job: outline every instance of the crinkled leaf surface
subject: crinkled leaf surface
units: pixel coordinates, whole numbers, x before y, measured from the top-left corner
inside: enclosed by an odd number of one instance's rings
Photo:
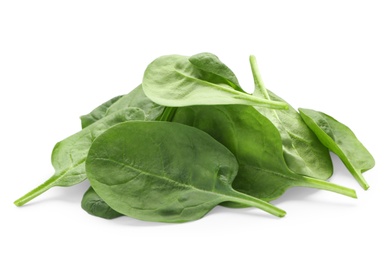
[[[259,98],[253,96],[234,89],[229,85],[225,83],[216,83],[208,81],[210,77],[210,73],[200,69],[195,66],[189,61],[189,57],[178,55],[166,55],[158,58],[148,65],[145,71],[142,84],[145,94],[154,102],[161,105],[171,107],[178,107],[196,105],[225,104],[242,104],[262,106],[279,109],[287,109],[286,104],[267,100]],[[214,81],[214,76],[210,78]]]
[[[262,115],[251,106],[233,105],[228,106],[197,106],[180,108],[176,111],[173,121],[196,127],[206,132],[228,148],[236,157],[239,164],[239,172],[233,183],[233,188],[237,190],[255,197],[270,201],[279,197],[290,187],[295,186],[300,186],[323,189],[343,194],[352,197],[356,197],[355,191],[325,181],[301,175],[293,172],[286,164],[283,154],[282,141],[278,130],[267,118]]]
[[[139,86],[126,95],[125,95],[107,109],[106,115],[109,115],[125,108],[130,107],[135,107],[139,108],[143,110],[145,114],[145,119],[148,121],[155,120],[163,113],[164,107],[155,103],[146,96],[141,85]]]
[[[147,221],[172,222],[184,222],[199,219],[221,202],[228,201],[233,201],[260,208],[279,216],[283,216],[285,212],[268,203],[233,190],[230,185],[237,173],[238,165],[234,156],[230,151],[207,134],[195,128],[176,123],[164,122],[126,122],[115,126],[109,129],[95,140],[90,149],[86,163],[86,171],[91,184],[96,193],[114,210],[131,217]]]
[[[71,186],[80,183],[86,179],[85,166],[85,161],[90,147],[95,138],[112,126],[124,121],[137,120],[145,120],[145,113],[139,108],[125,108],[99,120],[73,135],[57,143],[52,152],[51,162],[55,170],[55,174],[42,184],[14,202],[17,206],[21,206],[47,190],[55,186]]]
[[[101,199],[93,189],[92,187],[88,187],[90,188],[87,190],[83,196],[81,204],[82,208],[88,213],[95,216],[107,219],[111,219],[116,218],[123,215],[121,213],[117,212],[110,207],[106,202]]]
[[[105,116],[108,109],[108,108],[121,98],[123,96],[117,96],[105,102],[93,110],[89,113],[80,117],[81,122],[82,124],[82,128],[84,128],[95,122],[99,120]]]
[[[124,95],[115,97],[102,104],[93,110],[89,113],[85,115],[81,116],[82,126],[84,128],[90,124],[106,116],[128,107],[136,107],[141,109],[145,112],[146,120],[155,120],[161,116],[165,107],[157,104],[151,101],[144,93],[141,84],[126,95]]]
[[[374,167],[375,161],[373,157],[360,141],[357,138],[351,129],[327,114],[313,110],[300,108],[299,110],[302,117],[305,122],[313,131],[317,135],[321,142],[333,152],[338,155],[348,169],[361,186],[366,190],[370,187],[364,178],[362,173]]]

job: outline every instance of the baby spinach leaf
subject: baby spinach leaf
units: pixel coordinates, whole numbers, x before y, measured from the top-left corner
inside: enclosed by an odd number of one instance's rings
[[[251,106],[233,105],[227,105],[225,106],[196,106],[179,108],[176,112],[173,121],[195,127],[209,134],[215,139],[228,148],[235,156],[239,164],[239,171],[233,183],[233,188],[249,195],[269,201],[277,198],[283,194],[288,187],[299,186],[322,189],[338,193],[355,198],[356,195],[354,190],[321,180],[295,173],[286,164],[283,154],[282,141],[278,130],[267,118],[262,115]]]
[[[227,149],[207,134],[195,128],[176,123],[164,122],[125,122],[117,125],[109,129],[97,138],[91,146],[86,162],[87,175],[94,190],[113,209],[125,215],[145,221],[174,222],[185,222],[195,220],[202,217],[218,204],[225,201],[232,201],[259,208],[277,216],[284,216],[284,211],[266,202],[236,191],[231,188],[231,184],[238,170],[238,164],[233,154]]]
[[[140,109],[131,107],[120,110],[92,124],[75,134],[57,143],[54,148],[52,154],[51,161],[55,171],[54,175],[46,181],[14,202],[16,206],[21,206],[54,186],[71,186],[80,183],[86,179],[85,166],[85,161],[90,147],[94,139],[110,127],[124,121],[137,120],[144,120],[145,116],[144,112]]]
[[[121,213],[117,212],[110,207],[106,202],[101,199],[93,189],[94,188],[90,187],[89,188],[85,193],[82,199],[81,207],[88,213],[95,216],[107,219],[111,219],[116,218],[123,215]]]
[[[82,126],[84,128],[90,124],[106,116],[128,107],[136,107],[142,109],[144,112],[147,120],[154,120],[160,117],[164,111],[165,107],[159,105],[151,101],[144,93],[140,84],[139,86],[134,89],[126,95],[118,96],[113,98],[99,106],[86,115],[81,116]]]
[[[162,114],[165,107],[155,103],[146,96],[141,85],[139,86],[126,95],[125,95],[107,109],[106,115],[109,115],[124,108],[129,107],[135,107],[139,108],[143,110],[145,114],[145,118],[148,122],[150,120],[155,120]]]
[[[256,60],[254,56],[250,56],[250,62],[255,84],[255,90],[253,95],[275,101],[283,102],[288,104],[288,110],[272,110],[259,107],[254,108],[270,120],[278,129],[281,136],[283,147],[283,154],[287,165],[293,172],[315,178],[325,180],[331,177],[333,170],[332,161],[328,149],[319,141],[317,137],[304,122],[298,112],[284,100],[265,88],[259,72]]]
[[[313,131],[317,135],[321,142],[339,157],[354,177],[363,188],[366,190],[370,187],[362,175],[362,173],[374,167],[375,161],[371,154],[369,152],[357,138],[350,128],[328,115],[324,113],[309,109],[300,108],[299,110],[302,117],[305,122]]]
[[[194,105],[227,104],[242,104],[260,106],[264,106],[269,108],[282,109],[288,109],[285,103],[278,102],[262,99],[233,89],[230,85],[223,83],[216,83],[208,81],[211,74],[194,66],[189,60],[189,57],[177,55],[167,55],[156,59],[149,65],[145,71],[142,84],[143,89],[146,95],[154,102],[164,106],[173,107],[178,107]],[[216,79],[213,75],[212,80]]]
[[[96,108],[89,113],[80,117],[82,125],[82,128],[84,128],[93,123],[99,120],[104,117],[108,108],[121,98],[123,96],[117,96],[107,101]]]
[[[215,83],[224,83],[229,85],[235,89],[239,91],[244,92],[244,91],[240,86],[238,80],[232,70],[225,65],[225,64],[221,62],[217,56],[211,53],[200,53],[189,57],[189,62],[196,67],[201,70],[208,72],[205,76],[209,73],[208,81]]]

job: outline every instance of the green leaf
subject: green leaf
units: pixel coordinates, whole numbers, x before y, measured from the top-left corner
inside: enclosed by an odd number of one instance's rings
[[[239,172],[233,183],[233,188],[249,195],[269,201],[277,198],[283,194],[286,189],[295,186],[300,186],[321,189],[331,191],[352,197],[356,197],[355,191],[338,185],[299,174],[292,171],[287,165],[284,158],[281,138],[278,130],[267,118],[262,115],[251,106],[233,105],[227,106],[197,106],[180,108],[176,111],[173,121],[198,128],[209,134],[218,141],[229,149],[235,156],[239,164]]]
[[[165,107],[155,103],[146,96],[141,85],[139,86],[126,95],[125,95],[106,110],[106,115],[109,115],[125,108],[130,107],[136,107],[142,109],[144,112],[146,121],[154,120],[162,114]]]
[[[109,108],[111,106],[123,96],[117,96],[107,101],[96,108],[89,113],[80,117],[82,125],[82,128],[84,128],[95,122],[99,120],[105,116],[107,111]]]
[[[264,106],[269,108],[282,109],[287,109],[286,103],[271,101],[255,97],[251,95],[233,89],[230,85],[222,83],[216,83],[208,81],[211,75],[207,72],[199,69],[189,61],[189,57],[177,55],[167,55],[156,59],[150,64],[145,71],[142,84],[145,94],[154,102],[161,105],[171,107],[178,107],[196,105],[227,104],[242,104],[260,106]],[[215,79],[215,77],[210,78]]]
[[[73,135],[57,143],[54,148],[52,154],[51,161],[55,171],[54,175],[46,181],[14,202],[16,206],[21,206],[54,186],[71,186],[80,183],[86,179],[85,166],[85,162],[88,151],[93,141],[102,133],[110,127],[124,121],[139,120],[144,120],[145,118],[144,112],[140,109],[131,107],[120,110],[110,115],[99,120]]]
[[[238,80],[232,70],[222,63],[216,55],[209,53],[200,53],[189,57],[190,63],[199,69],[206,72],[204,76],[209,75],[208,81],[215,83],[224,83],[229,85],[233,88],[239,91],[244,92],[240,86]]]
[[[107,203],[101,199],[93,189],[91,186],[85,193],[82,199],[81,207],[88,213],[95,216],[107,219],[111,219],[116,218],[122,216],[122,214],[118,212],[117,212],[107,205]]]
[[[86,171],[91,184],[98,195],[111,207],[122,214],[146,221],[173,222],[183,222],[195,220],[202,217],[218,204],[225,201],[232,201],[259,208],[278,216],[283,216],[285,212],[268,203],[233,190],[231,184],[237,172],[238,165],[234,155],[222,145],[205,133],[195,128],[179,124],[167,122],[126,122],[115,126],[109,129],[95,140],[90,149],[86,163]]]
[[[317,137],[304,122],[298,112],[284,100],[265,88],[259,72],[255,57],[251,55],[250,60],[255,86],[255,90],[253,95],[275,101],[283,102],[288,104],[288,110],[272,110],[259,107],[254,108],[270,120],[277,128],[281,136],[283,147],[283,152],[284,158],[288,166],[293,172],[315,178],[326,180],[330,178],[333,172],[333,167],[331,158],[328,149],[321,143]]]
[[[370,187],[362,175],[362,173],[374,167],[375,161],[373,157],[369,152],[357,138],[350,128],[328,115],[324,113],[309,109],[300,108],[299,110],[302,117],[305,122],[313,131],[318,137],[321,142],[339,157],[351,173],[365,191]]]

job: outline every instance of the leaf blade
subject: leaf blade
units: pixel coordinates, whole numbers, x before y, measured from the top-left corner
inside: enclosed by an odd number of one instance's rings
[[[333,152],[340,157],[344,164],[363,189],[367,190],[369,186],[362,173],[374,167],[375,161],[373,157],[370,153],[358,139],[351,129],[327,114],[317,111],[309,109],[300,108],[299,110],[302,117],[305,122],[313,131],[317,135],[321,142]]]
[[[247,201],[247,203],[261,208],[267,205],[266,209],[282,216],[283,211],[265,202],[255,199],[250,201],[231,189],[230,185],[233,180],[237,170],[237,163],[234,157],[226,148],[198,129],[174,123],[164,122],[129,122],[114,126],[97,138],[91,147],[86,164],[88,178],[92,186],[98,194],[111,207],[122,214],[146,221],[173,222],[185,222],[199,219],[209,212],[214,206],[225,200]]]
[[[255,97],[251,95],[235,90],[226,84],[218,84],[204,80],[204,71],[198,69],[189,62],[188,57],[177,55],[167,55],[158,58],[149,64],[144,74],[142,85],[145,94],[154,102],[164,106],[177,107],[196,105],[227,104],[241,104],[263,106],[278,109],[286,109],[285,103],[271,101]]]

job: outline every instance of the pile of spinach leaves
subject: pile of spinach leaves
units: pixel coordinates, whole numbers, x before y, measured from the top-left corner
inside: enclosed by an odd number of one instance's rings
[[[82,208],[91,215],[109,219],[124,215],[146,221],[171,222],[186,222],[201,218],[217,205],[232,207],[255,207],[279,217],[285,216],[285,211],[269,203],[279,197],[290,187],[297,186],[326,190],[356,198],[354,190],[329,182],[333,169],[330,151],[338,155],[352,175],[365,190],[369,187],[362,174],[374,166],[374,159],[349,128],[330,116],[311,109],[296,110],[275,94],[265,88],[259,73],[255,57],[249,56],[255,87],[254,94],[247,94],[232,71],[212,53],[201,53],[192,56],[170,55],[159,57],[146,67],[142,84],[126,95],[114,97],[81,117],[82,130],[55,144],[52,154],[52,164],[56,172],[45,182],[14,202],[20,207],[54,186],[73,186],[87,179],[91,186],[85,193],[81,202]]]

